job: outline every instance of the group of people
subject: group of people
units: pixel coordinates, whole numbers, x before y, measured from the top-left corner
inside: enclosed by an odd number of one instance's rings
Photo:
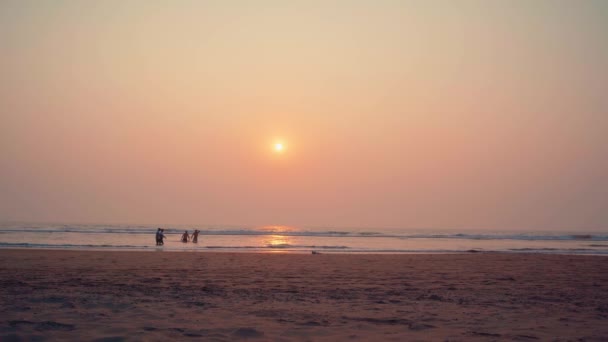
[[[182,234],[181,238],[181,242],[188,243],[186,242],[198,243],[198,236],[200,232],[199,230],[194,230],[194,232],[190,235],[187,230]],[[166,237],[164,234],[164,229],[160,228],[158,228],[156,234],[156,246],[160,246],[164,245],[164,240]]]
[[[156,246],[160,246],[164,245],[164,240],[166,237],[164,234],[164,229],[160,228],[158,228],[156,234]]]
[[[193,235],[189,235],[187,230],[182,234],[181,241],[185,243],[186,243],[190,241],[194,243],[198,243],[198,236],[200,232],[199,230],[193,230],[195,231],[191,234]]]

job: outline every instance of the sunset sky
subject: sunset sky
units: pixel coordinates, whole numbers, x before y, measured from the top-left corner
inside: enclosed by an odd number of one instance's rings
[[[112,1],[1,0],[0,11],[0,220],[55,222],[286,225],[352,227],[608,230],[608,1],[427,1],[356,0],[350,1]]]

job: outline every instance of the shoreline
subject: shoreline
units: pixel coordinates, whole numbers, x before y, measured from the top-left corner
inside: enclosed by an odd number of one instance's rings
[[[501,339],[518,340],[603,340],[608,334],[608,263],[595,256],[485,253],[439,254],[323,254],[317,255],[285,253],[185,253],[181,252],[143,253],[132,251],[84,251],[0,249],[0,309],[3,313],[0,323],[0,340],[110,339],[114,341],[178,339],[191,338],[225,341],[253,338],[264,340],[422,340],[481,341]]]
[[[243,250],[236,248],[212,247],[202,247],[198,249],[171,249],[165,250],[161,247],[151,246],[143,248],[119,248],[107,247],[93,248],[35,247],[13,247],[1,246],[0,251],[7,250],[20,250],[25,251],[29,250],[52,251],[96,252],[129,252],[144,253],[148,252],[179,253],[200,253],[211,254],[215,253],[222,254],[230,253],[239,254],[284,254],[307,255],[313,254],[334,255],[461,255],[476,254],[533,255],[579,256],[608,257],[608,253],[598,253],[591,250],[587,251],[580,250],[575,253],[571,253],[554,250],[518,251],[482,250],[450,251],[379,251],[375,250],[369,251],[346,251],[340,250],[336,251],[326,250],[321,251],[313,249],[307,250],[292,250],[279,248],[267,250],[262,248],[259,251],[254,248]]]

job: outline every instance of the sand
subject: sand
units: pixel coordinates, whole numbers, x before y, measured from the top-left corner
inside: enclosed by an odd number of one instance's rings
[[[298,340],[399,340],[465,341],[520,340],[608,340],[608,257],[587,256],[484,254],[428,255],[327,255],[137,252],[51,251],[47,250],[0,250],[0,341],[39,340],[96,340],[100,341],[191,340],[227,341],[245,339],[281,341]]]

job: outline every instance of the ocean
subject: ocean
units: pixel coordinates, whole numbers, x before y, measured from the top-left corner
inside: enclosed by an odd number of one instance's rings
[[[0,227],[0,248],[76,249],[81,250],[183,251],[196,252],[216,251],[231,252],[318,253],[450,253],[473,252],[538,253],[608,255],[608,232],[527,232],[517,231],[497,232],[466,230],[395,229],[381,228],[370,229],[275,226],[249,227],[239,226],[164,226],[166,238],[164,246],[156,247],[155,240],[156,225],[99,225],[2,223]],[[180,236],[186,229],[190,234],[195,229],[200,230],[198,243],[180,243]]]
[[[608,255],[608,232],[533,232],[511,231],[496,232],[468,230],[390,229],[385,228],[365,229],[322,227],[310,228],[283,226],[265,226],[261,227],[188,225],[164,226],[166,238],[164,246],[155,246],[156,225],[98,225],[2,223],[0,227],[0,248],[27,248],[50,249],[160,251],[177,251],[200,252],[210,251],[233,252],[334,253],[450,253],[473,252],[538,253]],[[195,228],[201,231],[197,243],[184,243],[179,240],[185,230],[191,234]]]

